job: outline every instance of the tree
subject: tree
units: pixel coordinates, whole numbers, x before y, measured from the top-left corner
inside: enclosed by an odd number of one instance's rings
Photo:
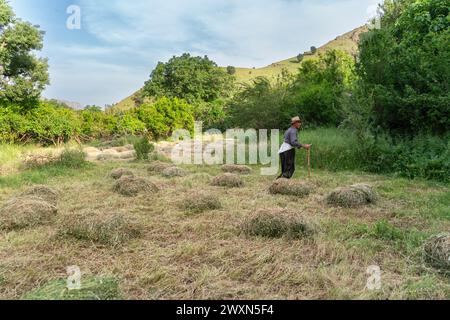
[[[298,54],[296,58],[297,58],[297,62],[300,63],[302,62],[304,58],[304,54],[300,53],[301,54]]]
[[[4,0],[0,0],[0,106],[4,106],[8,104],[15,104],[20,106],[24,109],[28,109],[37,106],[39,101],[40,95],[49,81],[47,60],[35,56],[34,50],[41,50],[43,46],[43,32],[36,27],[27,22],[24,22],[16,18],[9,4]]]
[[[323,55],[319,55],[319,59],[312,59],[304,62],[301,66],[292,88],[293,92],[292,105],[291,109],[293,114],[301,114],[305,121],[319,125],[339,125],[342,120],[342,99],[344,94],[349,92],[355,79],[354,62],[351,56],[343,52],[335,50],[330,50]]]
[[[314,46],[312,46],[310,50],[313,55],[317,52],[317,48]]]
[[[228,66],[227,69],[227,73],[230,75],[235,75],[236,73],[236,68],[233,66]]]
[[[194,103],[198,101],[210,102],[222,97],[229,96],[233,86],[233,77],[224,70],[220,68],[206,56],[204,58],[198,57],[194,57],[186,53],[179,57],[174,57],[166,63],[159,63],[151,75],[150,79],[146,82],[143,90],[144,96],[159,98],[166,96],[172,98],[174,97],[185,100],[189,103]]]
[[[373,97],[373,112],[376,125],[389,130],[394,133],[416,134],[421,131],[439,133],[445,133],[450,127],[450,24],[448,0],[423,0],[417,1],[395,0],[388,0],[382,5],[381,29],[374,29],[364,35],[360,44],[360,62],[358,66],[358,73],[362,80],[364,95]]]

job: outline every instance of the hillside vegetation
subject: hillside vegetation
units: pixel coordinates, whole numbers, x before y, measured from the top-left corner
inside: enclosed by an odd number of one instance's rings
[[[276,78],[282,74],[283,70],[285,70],[295,75],[302,64],[298,62],[297,57],[293,57],[288,59],[272,63],[271,65],[261,68],[255,68],[235,67],[236,73],[234,74],[237,83],[248,83],[259,77],[266,77],[272,80],[276,80]],[[323,54],[330,50],[337,50],[345,52],[353,56],[357,55],[358,49],[358,44],[361,34],[367,31],[367,27],[363,26],[355,29],[345,34],[340,36],[324,45],[318,48],[316,53],[306,52],[303,62],[315,58],[317,58],[319,54]],[[113,106],[113,110],[127,110],[137,106],[134,98],[138,92],[136,92],[119,102]],[[224,71],[227,68],[223,67]]]

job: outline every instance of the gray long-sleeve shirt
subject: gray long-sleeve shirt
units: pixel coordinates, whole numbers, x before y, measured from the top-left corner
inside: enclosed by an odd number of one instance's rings
[[[291,127],[286,131],[284,139],[284,142],[292,146],[293,147],[301,149],[303,146],[302,144],[298,142],[298,129]]]

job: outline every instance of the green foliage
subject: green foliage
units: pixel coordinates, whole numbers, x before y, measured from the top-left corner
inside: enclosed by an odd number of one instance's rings
[[[297,58],[297,62],[300,63],[302,62],[304,58],[304,54],[303,53],[299,53],[301,54],[298,54],[296,58]]]
[[[80,117],[82,122],[81,131],[84,138],[91,139],[96,139],[109,137],[113,134],[115,126],[117,125],[117,121],[114,117],[114,115],[103,112],[101,108],[96,106],[89,106],[80,112]]]
[[[193,109],[187,102],[181,99],[164,97],[151,104],[145,104],[139,107],[136,111],[137,117],[147,129],[149,134],[158,139],[168,137],[173,132],[178,129],[185,129],[189,131],[193,131],[194,124]]]
[[[134,144],[134,148],[136,152],[137,161],[138,160],[148,160],[149,158],[149,153],[153,152],[155,148],[155,146],[149,142],[147,138],[143,137],[135,143]]]
[[[70,139],[77,138],[81,132],[81,122],[78,116],[74,110],[58,105],[53,102],[41,102],[38,106],[29,111],[25,116],[28,121],[27,136],[34,141],[46,144],[51,144],[58,145],[69,141]]]
[[[266,129],[279,128],[286,125],[291,117],[287,109],[291,78],[286,72],[281,76],[276,83],[273,83],[266,78],[262,77],[257,78],[250,84],[244,84],[242,90],[233,97],[228,104],[229,120],[229,126],[244,128]]]
[[[24,117],[14,111],[12,108],[0,107],[0,142],[5,143],[13,143],[22,139],[25,135],[27,130],[28,122]]]
[[[116,129],[116,133],[120,134],[129,135],[135,135],[144,134],[146,131],[146,124],[139,119],[136,114],[135,110],[131,110],[122,114],[118,114],[117,117]]]
[[[227,117],[226,106],[226,102],[220,99],[210,102],[200,102],[194,106],[194,118],[198,121],[202,121],[204,129],[215,129],[226,130],[225,123]]]
[[[179,57],[174,57],[166,63],[159,63],[151,75],[150,80],[146,82],[143,92],[144,96],[160,98],[164,97],[184,99],[190,103],[201,101],[210,102],[222,97],[229,95],[233,85],[233,78],[225,71],[218,67],[216,63],[212,61],[207,57],[193,57],[189,54],[184,54]]]
[[[300,114],[305,122],[320,125],[331,125],[336,126],[340,124],[342,120],[342,99],[350,90],[355,79],[354,70],[354,61],[350,56],[342,52],[331,50],[322,55],[317,59],[305,61],[300,68],[299,72],[293,86],[293,100],[291,108],[291,114]]]
[[[227,69],[227,73],[230,75],[235,75],[236,73],[236,68],[233,66],[228,66]]]
[[[33,51],[37,50],[41,50],[43,46],[43,33],[30,23],[16,19],[10,5],[4,0],[0,0],[0,103],[0,107],[12,103],[17,104],[26,110],[37,105],[39,101],[40,94],[49,82],[48,74],[47,70],[48,66],[46,59],[38,58]]]
[[[450,74],[450,28],[449,8],[447,0],[431,0],[409,1],[389,0],[382,6],[384,14],[381,20],[381,29],[374,29],[365,35],[360,44],[360,62],[358,66],[358,73],[363,81],[364,95],[373,97],[373,111],[377,125],[392,132],[414,134],[418,132],[429,132],[442,133],[447,131],[450,126],[450,96],[449,92]]]
[[[315,54],[317,52],[317,48],[314,46],[312,46],[310,50],[312,54]]]
[[[87,165],[87,161],[84,159],[86,158],[86,154],[80,150],[74,149],[65,149],[61,154],[59,160],[54,164],[56,165],[64,167],[73,169],[77,169],[82,168]]]

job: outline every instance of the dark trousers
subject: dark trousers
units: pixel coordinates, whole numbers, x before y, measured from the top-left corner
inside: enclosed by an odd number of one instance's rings
[[[292,149],[281,154],[280,153],[280,158],[281,162],[282,172],[278,179],[282,178],[291,179],[294,174],[295,170],[295,161],[296,151],[294,147],[293,149]]]

